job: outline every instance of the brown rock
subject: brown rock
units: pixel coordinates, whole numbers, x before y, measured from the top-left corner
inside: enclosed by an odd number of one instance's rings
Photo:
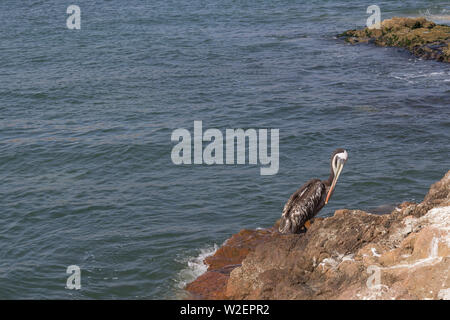
[[[255,247],[273,234],[274,229],[255,230],[247,230],[243,229],[237,234],[233,235],[225,244],[218,249],[214,255],[206,258],[205,263],[209,266],[207,271],[209,271],[221,268],[225,266],[236,265],[240,264],[243,259],[247,256],[250,251],[254,250]]]
[[[209,271],[187,286],[187,290],[197,297],[212,299],[450,299],[450,170],[442,180],[432,185],[423,202],[419,204],[403,203],[390,214],[375,215],[359,210],[338,209],[332,217],[316,219],[306,233],[285,235],[276,232],[276,228],[264,230],[243,230],[231,238],[213,256],[206,259],[209,266]]]
[[[211,256],[207,257],[204,261],[208,266],[207,272],[199,277],[195,280],[187,285],[185,289],[190,293],[189,298],[198,299],[224,299],[225,286],[228,280],[230,273],[234,268],[239,267],[243,259],[260,244],[272,237],[276,229],[271,228],[262,230],[242,230],[238,233],[234,235]]]

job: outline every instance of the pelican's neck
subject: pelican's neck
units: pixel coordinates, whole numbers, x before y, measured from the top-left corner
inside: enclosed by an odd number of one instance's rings
[[[335,174],[334,173],[334,171],[331,163],[330,166],[330,174],[328,179],[322,182],[328,187],[330,187],[334,178]]]

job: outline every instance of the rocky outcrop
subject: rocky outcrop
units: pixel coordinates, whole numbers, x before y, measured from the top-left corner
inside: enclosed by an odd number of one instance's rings
[[[391,19],[387,19],[381,22],[380,28],[366,28],[359,30],[349,30],[338,36],[343,38],[348,42],[353,44],[360,43],[373,43],[380,46],[390,46],[406,48],[417,57],[445,62],[450,62],[450,26],[436,24],[423,18],[402,18],[396,17]]]
[[[274,228],[260,230],[242,230],[238,233],[234,235],[211,256],[206,258],[204,262],[208,265],[207,272],[202,275],[193,282],[186,285],[186,290],[191,294],[190,298],[226,299],[225,290],[231,271],[237,267],[240,267],[244,258],[259,245],[270,241],[270,239],[278,235]]]
[[[213,299],[450,299],[450,170],[442,180],[432,185],[422,204],[403,203],[390,214],[378,215],[358,210],[337,210],[331,218],[317,218],[306,233],[285,235],[276,232],[277,226],[264,230],[244,230],[233,236],[212,256],[205,260],[209,267],[207,272],[186,287],[194,298]]]

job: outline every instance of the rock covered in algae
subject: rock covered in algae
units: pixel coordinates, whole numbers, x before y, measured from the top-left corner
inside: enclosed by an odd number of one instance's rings
[[[348,42],[352,44],[361,43],[373,43],[380,46],[389,46],[405,48],[418,57],[425,59],[430,59],[445,62],[450,62],[450,26],[437,24],[424,18],[407,18],[393,17],[395,18],[383,20],[378,28],[366,28],[358,30],[350,30],[338,35],[343,38]]]

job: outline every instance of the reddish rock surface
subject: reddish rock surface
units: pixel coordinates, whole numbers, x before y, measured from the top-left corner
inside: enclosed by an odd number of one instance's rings
[[[231,271],[237,267],[240,267],[244,258],[260,244],[266,241],[277,234],[276,229],[272,228],[261,230],[247,230],[245,229],[234,235],[229,239],[211,256],[207,257],[204,262],[208,265],[208,271],[186,286],[186,290],[191,294],[190,298],[199,299],[225,299],[225,288]]]
[[[317,218],[306,233],[285,235],[278,233],[276,225],[272,228],[264,230],[244,230],[234,235],[212,256],[204,260],[209,266],[208,271],[186,287],[192,298],[205,299],[450,299],[450,171],[438,182],[433,184],[422,203],[403,203],[390,214],[376,215],[358,210],[337,210],[332,218]]]

